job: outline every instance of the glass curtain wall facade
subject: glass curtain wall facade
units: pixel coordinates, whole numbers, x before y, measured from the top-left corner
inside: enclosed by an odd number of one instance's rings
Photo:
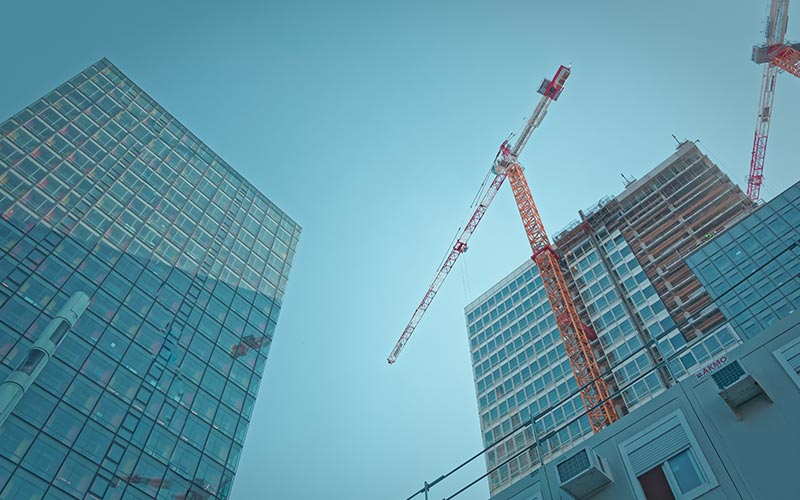
[[[530,418],[545,413],[536,423],[539,434],[551,431],[584,412],[583,406],[539,273],[531,260],[525,263],[497,285],[466,307],[466,314],[484,446],[503,440],[485,455],[488,470],[495,467],[534,443],[533,427],[528,426],[503,439],[508,434]],[[538,455],[552,453],[563,442],[578,442],[592,432],[587,416],[582,416],[547,442],[548,450],[532,448],[488,476],[492,495],[506,487],[519,477],[526,474],[539,463]]]
[[[714,356],[739,344],[739,339],[681,257],[705,239],[704,235],[738,219],[752,207],[745,195],[691,143],[684,142],[674,154],[619,195],[602,201],[554,238],[564,274],[579,313],[591,338],[596,358],[619,414],[623,416],[689,375]],[[537,466],[539,453],[546,462],[585,439],[592,433],[536,267],[528,262],[465,308],[484,444],[500,442],[486,454],[487,468],[500,467],[489,476],[490,490],[494,495]],[[510,457],[533,445],[535,433],[541,443],[503,466]],[[533,416],[535,424],[506,436]],[[712,211],[703,207],[714,200]]]
[[[0,498],[29,499],[116,498],[211,499],[228,497],[279,314],[300,227],[105,58],[0,125],[0,378],[17,367],[46,324],[72,294],[80,290],[92,297],[89,306],[0,430]]]
[[[745,219],[725,232],[714,236],[708,243],[685,260],[703,284],[730,323],[745,338],[750,338],[769,327],[776,321],[800,309],[800,183],[796,183]]]

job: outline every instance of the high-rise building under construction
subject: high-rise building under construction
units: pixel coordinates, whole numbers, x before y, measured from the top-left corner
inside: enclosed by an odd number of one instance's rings
[[[624,415],[684,377],[713,356],[738,344],[739,339],[682,258],[726,227],[751,211],[754,205],[740,189],[691,142],[683,142],[676,152],[640,179],[629,182],[621,194],[604,199],[589,210],[579,212],[580,219],[553,238],[565,276],[618,413]],[[591,435],[591,427],[537,269],[529,260],[465,308],[484,445],[497,444],[486,453],[490,484],[493,495],[536,466],[541,455],[546,461]],[[532,418],[533,425],[523,425]]]

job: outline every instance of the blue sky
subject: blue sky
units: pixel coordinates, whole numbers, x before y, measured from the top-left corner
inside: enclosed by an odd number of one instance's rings
[[[540,79],[552,76],[559,64],[573,64],[573,73],[563,93],[529,143],[521,159],[545,224],[552,236],[577,217],[577,211],[622,190],[621,173],[638,178],[675,151],[672,136],[691,139],[742,187],[748,171],[762,69],[749,61],[751,46],[762,39],[768,0],[643,2],[531,1],[265,2],[158,1],[120,2],[89,0],[81,2],[16,2],[3,7],[3,77],[0,81],[0,118],[10,116],[105,55],[304,227],[287,294],[233,491],[232,499],[403,499],[482,448],[462,307],[528,258],[529,250],[509,188],[503,187],[463,256],[395,366],[384,360],[425,291],[503,139],[518,128],[535,105]],[[762,194],[767,200],[797,181],[796,126],[791,120],[800,108],[800,79],[779,75]],[[434,498],[444,498],[485,471],[478,461],[432,492]],[[457,498],[475,500],[488,498],[485,481]],[[788,38],[800,39],[799,13],[789,21]]]

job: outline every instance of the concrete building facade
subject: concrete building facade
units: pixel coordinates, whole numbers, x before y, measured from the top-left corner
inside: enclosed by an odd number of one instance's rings
[[[87,308],[0,430],[0,498],[27,499],[225,499],[229,495],[279,314],[300,227],[109,61],[104,58],[0,125],[0,380],[25,363],[27,354],[45,326],[73,294],[81,291],[91,298]]]
[[[800,313],[796,312],[774,323],[770,328],[709,363],[705,368],[641,406],[637,411],[591,437],[557,459],[547,463],[500,493],[490,500],[549,500],[575,498],[596,500],[717,499],[796,498],[796,452],[800,443],[795,423],[800,407]]]

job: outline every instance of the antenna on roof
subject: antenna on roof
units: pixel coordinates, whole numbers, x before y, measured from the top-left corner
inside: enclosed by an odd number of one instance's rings
[[[683,139],[685,140],[681,141],[674,135],[676,134],[671,134],[673,138],[676,142],[677,144],[677,148],[675,149],[679,148],[686,143],[689,142],[688,139]]]
[[[632,176],[629,178],[625,176],[626,175],[622,173],[620,174],[624,180],[625,188],[626,188],[636,181],[636,179]]]

